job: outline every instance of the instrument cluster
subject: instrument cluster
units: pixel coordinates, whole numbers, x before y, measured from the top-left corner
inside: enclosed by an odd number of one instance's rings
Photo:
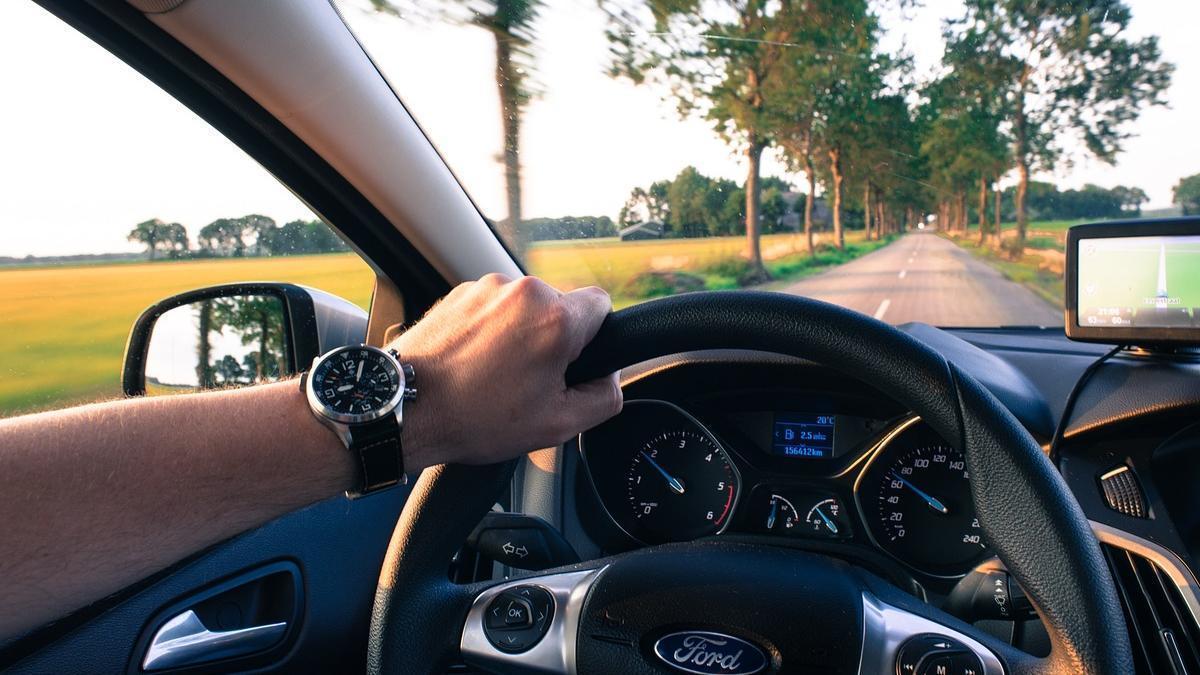
[[[884,552],[914,571],[937,578],[962,575],[989,555],[971,500],[969,474],[962,454],[914,416],[885,420],[833,410],[803,411],[734,411],[704,423],[679,406],[660,400],[629,400],[620,415],[581,435],[579,442],[585,473],[606,515],[631,546],[678,542],[726,533],[821,540],[825,545],[866,546]]]

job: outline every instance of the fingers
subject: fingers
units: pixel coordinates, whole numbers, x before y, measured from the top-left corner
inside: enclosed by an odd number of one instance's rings
[[[596,426],[619,413],[623,405],[623,395],[619,382],[620,372],[568,388],[565,393],[566,400],[560,411],[567,418],[563,420],[567,437]]]
[[[604,290],[594,286],[575,290],[563,295],[561,301],[570,317],[568,334],[565,346],[568,362],[575,360],[586,346],[595,336],[603,322],[612,309],[611,298]]]

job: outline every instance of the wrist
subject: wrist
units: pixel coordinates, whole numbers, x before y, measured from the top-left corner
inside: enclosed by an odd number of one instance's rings
[[[402,402],[401,419],[401,444],[406,472],[414,474],[429,466],[445,463],[448,459],[438,440],[440,436],[438,423],[434,418],[439,391],[434,360],[428,356],[406,350],[399,340],[390,345],[400,354],[400,361],[412,365],[418,392],[416,398]],[[440,420],[444,425],[446,420]]]

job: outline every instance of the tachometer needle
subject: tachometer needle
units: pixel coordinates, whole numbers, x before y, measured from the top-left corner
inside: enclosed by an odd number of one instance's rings
[[[903,484],[924,500],[930,508],[943,514],[949,514],[949,509],[937,499],[920,489],[898,474],[893,472],[892,476]]]
[[[644,451],[640,452],[648,463],[654,468],[665,478],[670,489],[678,494],[682,495],[685,491],[685,487],[682,482],[669,474]]]

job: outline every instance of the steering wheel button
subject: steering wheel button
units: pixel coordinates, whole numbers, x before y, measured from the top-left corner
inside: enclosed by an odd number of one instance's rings
[[[974,654],[969,652],[965,652],[952,657],[954,667],[952,671],[955,675],[983,675],[984,671],[981,660]]]
[[[921,667],[919,675],[959,675],[961,671],[955,670],[955,659],[951,656],[936,656],[932,658],[925,660]]]
[[[504,608],[504,625],[509,628],[524,628],[532,625],[533,621],[532,617],[533,611],[529,602],[523,598],[510,598]]]

